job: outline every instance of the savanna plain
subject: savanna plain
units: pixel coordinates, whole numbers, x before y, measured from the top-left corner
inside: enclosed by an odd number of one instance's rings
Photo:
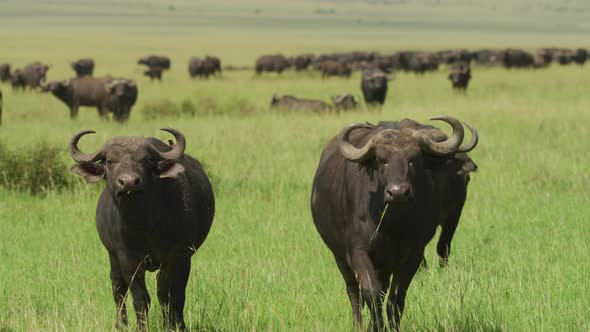
[[[424,253],[430,264],[415,276],[408,295],[401,329],[408,331],[590,331],[590,148],[590,66],[554,66],[536,70],[472,67],[473,78],[466,95],[452,92],[445,68],[423,75],[395,73],[384,108],[318,115],[273,112],[268,109],[273,92],[329,101],[330,96],[348,92],[361,99],[359,72],[348,78],[322,79],[318,72],[254,75],[253,70],[228,71],[210,80],[190,80],[186,68],[189,55],[215,54],[221,58],[223,65],[253,65],[257,55],[280,52],[287,54],[357,50],[392,52],[397,50],[520,46],[526,48],[557,46],[590,48],[589,5],[582,1],[459,1],[359,2],[349,1],[253,1],[247,2],[131,1],[122,2],[10,1],[0,1],[0,60],[20,67],[36,59],[51,64],[48,80],[73,77],[69,62],[83,56],[93,57],[97,64],[95,76],[110,74],[136,79],[140,96],[126,125],[99,120],[95,109],[81,108],[79,119],[71,121],[66,107],[50,94],[13,92],[8,84],[0,85],[4,95],[4,111],[0,137],[1,150],[21,157],[0,160],[2,177],[31,170],[18,164],[28,158],[44,164],[44,159],[30,153],[36,146],[58,149],[47,176],[64,176],[65,186],[48,186],[36,195],[15,183],[0,187],[0,331],[113,331],[116,312],[110,289],[108,256],[97,236],[94,220],[96,202],[104,184],[87,185],[67,172],[72,163],[67,151],[68,138],[84,128],[98,131],[84,138],[79,147],[90,152],[114,135],[134,135],[170,138],[158,128],[173,127],[187,135],[187,153],[202,161],[212,182],[216,198],[216,215],[208,239],[193,257],[185,310],[187,329],[194,331],[351,331],[353,327],[345,285],[330,252],[317,234],[310,214],[309,199],[314,173],[324,144],[348,123],[409,118],[423,122],[436,115],[453,115],[477,128],[481,143],[470,155],[480,168],[473,176],[448,267],[439,268],[433,242]],[[169,55],[173,63],[162,82],[151,82],[142,75],[136,59],[151,53]],[[155,299],[155,274],[148,274],[148,288],[153,296],[149,327],[157,331],[163,326],[159,305]]]

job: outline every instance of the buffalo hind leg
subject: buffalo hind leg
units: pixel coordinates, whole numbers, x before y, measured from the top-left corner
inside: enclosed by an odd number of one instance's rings
[[[115,255],[109,254],[110,264],[111,269],[110,276],[112,283],[112,291],[117,310],[116,323],[117,328],[121,328],[126,327],[128,323],[126,306],[125,302],[129,286],[127,282],[122,273],[118,260]]]
[[[343,277],[346,284],[346,288],[347,292],[351,305],[352,313],[354,324],[355,329],[359,330],[362,329],[362,321],[361,310],[363,306],[359,285],[356,279],[354,274],[346,262],[336,258],[336,262],[339,269]]]
[[[451,250],[451,242],[453,238],[455,232],[458,225],[461,213],[459,209],[459,212],[450,216],[442,226],[441,229],[441,233],[437,245],[437,252],[440,259],[440,263],[441,267],[447,266],[448,262],[448,258],[450,254]]]
[[[400,331],[400,323],[405,305],[405,298],[410,284],[423,259],[423,254],[421,251],[420,254],[416,254],[411,257],[404,266],[393,274],[393,279],[386,309],[389,323],[394,331]]]
[[[381,331],[383,328],[383,322],[382,307],[385,293],[378,274],[367,252],[360,251],[356,251],[352,253],[351,260],[352,270],[360,287],[364,303],[368,304],[371,316],[371,323],[370,328],[374,331]]]
[[[183,313],[185,301],[185,293],[190,273],[191,262],[190,257],[178,257],[176,260],[165,265],[160,270],[157,279],[157,293],[163,314],[165,327],[168,328],[184,330],[185,328]]]
[[[148,331],[148,313],[150,305],[150,297],[145,282],[145,269],[143,265],[144,258],[140,259],[127,259],[125,263],[122,266],[122,272],[129,285],[130,290],[133,298],[133,303],[137,318],[137,327],[138,331]]]

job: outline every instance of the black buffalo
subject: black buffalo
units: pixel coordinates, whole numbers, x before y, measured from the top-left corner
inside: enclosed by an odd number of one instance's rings
[[[84,58],[76,61],[71,64],[72,68],[76,73],[76,77],[92,76],[94,71],[95,63],[93,59],[88,58]]]
[[[15,90],[23,90],[26,88],[27,84],[22,69],[15,69],[11,74],[10,80],[12,88]]]
[[[314,58],[315,58],[313,54],[302,54],[294,57],[291,61],[295,71],[303,71],[308,69],[309,67],[313,62]]]
[[[377,69],[373,69],[364,71],[361,82],[361,88],[366,104],[370,106],[383,105],[387,94],[388,86],[388,78],[385,73]]]
[[[573,56],[573,60],[576,64],[580,65],[584,65],[585,63],[588,59],[589,55],[588,50],[582,48],[578,48],[574,53]]]
[[[305,99],[287,95],[280,97],[273,95],[270,107],[273,109],[293,111],[316,112],[325,112],[333,110],[332,106],[320,100]]]
[[[94,131],[82,131],[72,138],[69,145],[71,157],[77,162],[71,170],[91,183],[106,179],[106,187],[102,192],[96,208],[96,223],[99,236],[109,255],[112,289],[116,306],[117,322],[121,325],[127,325],[126,299],[127,291],[131,291],[139,330],[147,330],[150,299],[145,282],[145,272],[159,270],[157,281],[157,296],[163,310],[164,322],[168,328],[184,330],[185,326],[183,315],[185,299],[185,289],[190,275],[191,257],[203,243],[212,224],[214,213],[214,195],[208,178],[197,160],[185,154],[185,137],[174,129],[162,129],[175,135],[177,144],[172,148],[156,138],[132,137],[114,137],[107,141],[98,152],[87,154],[81,153],[77,146],[79,138]]]
[[[207,56],[205,58],[191,57],[189,61],[188,71],[191,78],[201,77],[206,79],[220,71],[221,73],[221,64],[219,59],[215,57]]]
[[[84,77],[61,81],[53,81],[43,86],[43,91],[50,92],[69,107],[70,111],[70,115],[72,119],[77,118],[79,106],[85,106],[96,107],[100,117],[106,118],[109,111],[113,113],[113,118],[117,121],[121,122],[126,121],[129,117],[131,109],[137,100],[138,92],[136,83],[131,80],[107,78],[100,78]]]
[[[164,69],[160,67],[147,67],[149,68],[145,71],[144,72],[144,76],[146,76],[150,78],[152,80],[162,80],[162,73]]]
[[[159,67],[167,70],[171,68],[171,63],[170,58],[166,56],[154,55],[149,55],[151,56],[144,57],[139,59],[137,63],[141,65],[145,65],[149,67]]]
[[[450,249],[450,244],[465,200],[469,172],[475,169],[473,163],[465,153],[476,147],[478,134],[470,127],[473,137],[470,143],[461,148],[464,132],[460,122],[450,117],[437,117],[433,119],[447,121],[453,128],[453,134],[447,138],[440,130],[409,120],[382,123],[378,125],[356,124],[345,127],[338,136],[330,140],[323,151],[314,180],[311,198],[311,207],[314,223],[324,242],[333,253],[338,267],[345,281],[356,327],[361,327],[361,310],[364,303],[370,307],[372,330],[383,330],[382,307],[385,301],[387,315],[393,328],[398,330],[407,292],[411,281],[423,259],[425,246],[435,234],[438,224],[443,226],[438,248],[442,263],[447,259]],[[390,288],[390,296],[385,300],[385,294]]]
[[[27,65],[22,69],[17,69],[12,73],[11,82],[14,89],[20,88],[24,89],[28,87],[32,90],[39,88],[45,82],[46,78],[47,71],[49,70],[50,66],[43,64],[39,62],[34,62]]]
[[[276,72],[280,74],[285,70],[289,68],[290,64],[288,60],[285,56],[279,54],[277,55],[266,55],[259,57],[256,61],[255,66],[255,70],[256,74],[260,75],[264,72]]]
[[[462,61],[458,61],[460,62],[453,63],[448,77],[452,84],[453,89],[463,91],[465,91],[471,78],[471,71],[469,63]]]
[[[11,80],[11,68],[10,64],[0,64],[0,82],[7,82]]]

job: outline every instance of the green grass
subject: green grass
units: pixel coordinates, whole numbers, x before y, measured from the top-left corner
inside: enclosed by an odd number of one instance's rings
[[[101,24],[115,21],[120,28],[124,19],[110,16],[119,7],[84,3],[92,9],[88,24],[74,13],[83,5],[59,5],[73,13],[48,15],[53,7],[45,3],[33,6],[28,2],[0,1],[0,40],[7,43],[0,59],[22,64],[34,58],[53,62],[50,78],[60,79],[72,75],[66,60],[89,54],[97,59],[99,75],[109,72],[137,78],[141,95],[127,125],[100,121],[94,109],[81,109],[78,121],[70,121],[66,108],[51,95],[16,93],[3,84],[5,107],[0,143],[14,150],[42,142],[62,149],[63,161],[71,165],[65,146],[73,133],[90,127],[99,133],[84,138],[80,148],[89,152],[113,135],[169,136],[157,128],[174,127],[187,135],[187,153],[203,161],[215,187],[217,212],[209,238],[194,257],[185,310],[187,324],[192,330],[223,331],[351,331],[352,321],[344,284],[331,255],[316,232],[309,210],[311,183],[323,145],[347,123],[411,118],[422,122],[437,114],[450,114],[478,128],[481,144],[470,154],[481,169],[472,178],[468,200],[453,245],[450,266],[444,269],[437,268],[435,248],[429,244],[426,254],[431,266],[417,275],[412,283],[402,324],[407,331],[442,330],[589,331],[590,278],[590,158],[587,153],[590,134],[590,68],[552,66],[548,69],[515,71],[475,68],[467,96],[453,94],[444,70],[421,77],[402,73],[392,82],[385,107],[380,111],[364,111],[329,115],[276,114],[267,110],[273,92],[327,100],[332,95],[349,91],[361,98],[358,72],[350,79],[321,79],[318,73],[255,77],[251,72],[225,72],[222,78],[191,82],[183,65],[189,54],[216,53],[231,63],[248,64],[265,49],[294,52],[309,46],[311,50],[363,49],[383,41],[389,29],[372,26],[339,30],[337,22],[330,22],[306,43],[296,44],[280,35],[304,37],[310,27],[300,29],[276,20],[277,29],[265,31],[272,23],[272,15],[316,22],[314,10],[332,3],[305,2],[293,6],[291,14],[281,11],[281,3],[257,1],[253,7],[265,8],[259,26],[247,28],[246,18],[236,21],[237,30],[230,23],[246,5],[229,8],[205,3],[202,11],[220,16],[218,23],[205,21],[206,15],[195,14],[199,23],[181,25],[181,17],[200,7],[177,1],[175,12],[156,2],[131,2],[120,16],[132,15],[120,35]],[[94,209],[103,184],[87,185],[76,182],[73,189],[36,196],[0,187],[0,330],[17,331],[61,330],[100,331],[114,329],[115,309],[111,294],[107,255],[98,238],[94,224]],[[581,14],[573,10],[554,14],[571,27],[548,37],[545,33],[490,30],[489,45],[520,43],[526,35],[533,39],[524,45],[532,47],[549,45],[551,38],[565,36],[559,43],[577,47],[582,39],[575,31],[587,32],[588,24],[575,19]],[[453,33],[450,28],[428,38],[427,30],[405,28],[395,33],[408,32],[398,47],[464,46],[467,42],[485,46],[484,32],[459,30],[457,45],[438,38]],[[163,83],[148,82],[133,63],[141,54],[163,50],[173,58],[172,71],[165,73]],[[188,100],[195,104],[195,115],[155,118],[141,113],[162,99],[178,105]],[[155,295],[155,276],[150,273],[148,287],[153,299],[150,321],[152,330],[160,330],[162,321]],[[335,15],[347,10],[370,14],[388,6],[342,2]],[[427,5],[413,2],[404,6],[407,20],[423,17],[415,12]],[[543,25],[541,19],[553,10],[531,10],[531,29]],[[32,18],[18,31],[6,29],[33,7]],[[162,14],[153,26],[138,14],[152,10]],[[444,12],[450,16],[455,5],[468,12],[474,10],[468,2],[455,1]],[[497,2],[499,12],[509,13],[510,1]],[[516,22],[516,13],[503,19]],[[162,35],[148,36],[162,28]],[[370,47],[387,51],[390,46]],[[569,4],[585,6],[581,1]],[[203,31],[218,33],[205,36]]]

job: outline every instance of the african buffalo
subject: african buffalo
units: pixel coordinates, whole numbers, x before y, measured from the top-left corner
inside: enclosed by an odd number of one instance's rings
[[[293,111],[318,112],[325,112],[333,110],[332,106],[324,102],[319,100],[305,99],[299,98],[292,96],[286,96],[278,97],[275,95],[273,95],[270,106],[272,110],[273,109]]]
[[[210,76],[215,74],[218,70],[221,71],[221,68],[218,69],[218,65],[221,66],[214,59],[210,57],[206,57],[203,59],[196,57],[191,57],[189,60],[189,64],[188,68],[189,74],[191,78],[202,77],[206,79]]]
[[[532,67],[534,64],[534,56],[530,53],[526,51],[518,49],[505,49],[501,54],[502,61],[505,68],[509,69],[514,68],[523,68]]]
[[[92,76],[95,65],[95,63],[93,59],[88,58],[84,58],[76,61],[71,64],[72,68],[76,73],[76,77]]]
[[[459,61],[452,64],[448,78],[451,81],[453,89],[463,91],[465,91],[471,78],[471,73],[470,66],[468,62]]]
[[[177,142],[172,148],[158,139],[151,137],[114,137],[107,141],[97,153],[85,154],[79,150],[77,144],[81,137],[95,131],[85,130],[74,135],[69,144],[71,157],[77,162],[71,170],[91,183],[106,179],[106,187],[102,192],[96,208],[96,223],[99,236],[109,255],[112,290],[115,302],[118,326],[127,324],[126,298],[129,290],[132,296],[139,330],[147,330],[150,298],[145,282],[145,272],[159,270],[157,277],[157,296],[161,305],[166,329],[185,329],[184,317],[185,291],[191,269],[191,257],[203,243],[210,229],[214,214],[214,195],[210,182],[199,161],[184,153],[186,142],[183,134],[173,129],[161,129],[174,135]]]
[[[256,74],[260,75],[264,72],[276,72],[280,74],[290,66],[288,59],[282,55],[266,55],[259,57],[256,61],[255,66],[255,70]]]
[[[145,65],[149,67],[159,67],[167,70],[170,69],[171,63],[170,58],[166,56],[152,55],[145,57],[139,59],[137,63],[141,65]]]
[[[219,58],[220,57],[214,56],[206,55],[204,59],[206,61],[210,63],[213,69],[213,73],[214,75],[218,73],[221,74],[222,70],[221,61]]]
[[[589,56],[588,51],[588,50],[582,48],[578,48],[574,53],[573,57],[573,61],[577,64],[582,66],[587,61]]]
[[[477,145],[477,133],[470,127],[473,137],[468,146],[461,147],[464,134],[462,124],[453,117],[435,117],[453,126],[453,134],[448,138],[440,130],[409,120],[382,123],[376,126],[365,124],[352,124],[342,129],[338,136],[330,140],[323,151],[314,180],[311,197],[311,211],[316,228],[328,248],[332,251],[338,267],[345,281],[355,325],[361,327],[361,308],[367,303],[371,316],[371,325],[374,331],[383,331],[382,307],[384,300],[389,321],[394,329],[399,330],[407,292],[414,275],[423,260],[425,246],[433,238],[438,225],[443,226],[438,248],[442,264],[448,257],[452,237],[459,219],[465,198],[469,172],[474,170],[472,162],[466,154]],[[390,290],[389,298],[385,299],[385,293]]]
[[[357,109],[358,107],[358,103],[354,96],[350,94],[343,94],[345,95],[335,96],[331,97],[334,108],[339,111],[342,110],[344,111]]]
[[[21,88],[25,89],[27,87],[31,89],[36,89],[40,87],[44,83],[46,79],[46,74],[50,67],[50,66],[42,64],[39,62],[33,62],[24,67],[24,69],[18,69],[13,72],[11,82],[13,88]]]
[[[0,82],[7,82],[11,80],[11,68],[10,64],[0,64]]]
[[[136,83],[131,80],[107,78],[100,78],[84,77],[61,81],[53,81],[43,86],[43,92],[50,92],[69,107],[70,111],[70,115],[72,119],[77,118],[79,106],[87,106],[96,107],[99,114],[102,118],[106,118],[109,111],[113,113],[113,118],[117,121],[122,122],[128,119],[132,107],[136,102],[138,93]]]
[[[163,68],[159,67],[147,67],[149,68],[145,71],[144,72],[144,76],[146,76],[150,78],[152,80],[162,80],[162,76]]]
[[[307,70],[312,63],[314,59],[314,55],[312,54],[302,54],[294,57],[291,61],[295,71],[302,71]]]
[[[323,78],[333,76],[337,76],[350,77],[352,72],[351,68],[347,63],[333,60],[329,60],[320,64],[319,67]]]
[[[377,69],[363,71],[361,83],[361,88],[366,104],[370,106],[383,105],[386,97],[388,86],[388,78],[385,73]]]

